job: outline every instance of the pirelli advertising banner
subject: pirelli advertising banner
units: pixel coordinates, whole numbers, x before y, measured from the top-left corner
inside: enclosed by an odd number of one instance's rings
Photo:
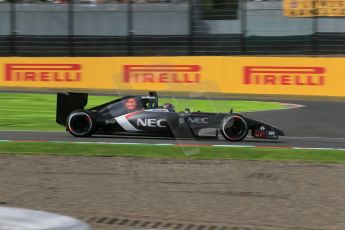
[[[0,81],[0,88],[7,89],[32,89],[36,88],[41,89],[79,91],[90,92],[88,91],[149,90],[191,93],[195,92],[249,94],[269,94],[323,96],[345,96],[345,58],[263,57],[231,57],[227,56],[213,57],[194,57],[154,57],[68,58],[0,58],[0,67],[2,74]]]
[[[284,0],[283,5],[284,11],[284,15],[290,17],[316,17],[320,16],[327,17],[345,17],[345,0]]]

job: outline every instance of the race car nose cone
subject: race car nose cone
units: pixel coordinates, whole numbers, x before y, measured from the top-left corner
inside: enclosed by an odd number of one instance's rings
[[[80,221],[70,217],[57,214],[40,211],[25,209],[18,208],[0,207],[0,230],[90,230],[88,225]]]

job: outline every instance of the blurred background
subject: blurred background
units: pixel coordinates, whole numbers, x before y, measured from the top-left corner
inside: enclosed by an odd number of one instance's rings
[[[345,54],[345,19],[337,16],[342,13],[343,9],[340,5],[334,6],[339,12],[331,17],[315,17],[317,8],[316,1],[270,0],[263,1],[253,0],[16,0],[0,0],[0,56],[146,56],[197,55],[314,55]],[[286,15],[289,9],[304,9],[308,11],[303,13]]]

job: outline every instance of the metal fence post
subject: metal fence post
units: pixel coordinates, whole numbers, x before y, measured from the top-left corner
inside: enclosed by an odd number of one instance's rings
[[[10,14],[9,12],[10,18],[10,34],[9,38],[10,42],[10,51],[9,51],[11,56],[15,56],[16,54],[16,37],[17,33],[16,28],[16,0],[11,0],[10,3]]]
[[[312,53],[313,55],[317,55],[318,53],[318,19],[318,9],[316,7],[316,2],[317,1],[313,0],[312,5],[313,3],[313,9],[312,26],[312,38],[311,42],[312,48]]]
[[[69,0],[68,5],[68,42],[68,46],[69,56],[73,56],[75,55],[74,44],[74,27],[75,19],[74,14],[75,9],[74,4],[75,4],[74,0]]]
[[[315,16],[313,18],[313,29],[312,46],[312,51],[313,55],[315,55],[319,54],[318,41],[318,18],[319,17]]]
[[[133,16],[133,0],[129,0],[127,3],[127,55],[129,56],[133,56],[133,37],[134,33]]]
[[[188,41],[189,55],[191,55],[191,57],[194,53],[194,48],[193,44],[194,40],[194,4],[193,0],[190,0],[188,1],[189,5],[189,30]]]
[[[241,51],[242,55],[246,54],[247,52],[246,41],[247,23],[247,0],[239,0],[240,8],[240,14],[241,32],[240,40],[241,46]]]

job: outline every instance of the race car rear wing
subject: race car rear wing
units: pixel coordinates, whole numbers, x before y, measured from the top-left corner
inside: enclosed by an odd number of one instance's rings
[[[79,109],[85,109],[83,108],[87,105],[88,99],[88,94],[86,93],[58,93],[57,96],[56,118],[56,122],[61,125],[66,125],[66,122],[67,118],[72,111]]]

